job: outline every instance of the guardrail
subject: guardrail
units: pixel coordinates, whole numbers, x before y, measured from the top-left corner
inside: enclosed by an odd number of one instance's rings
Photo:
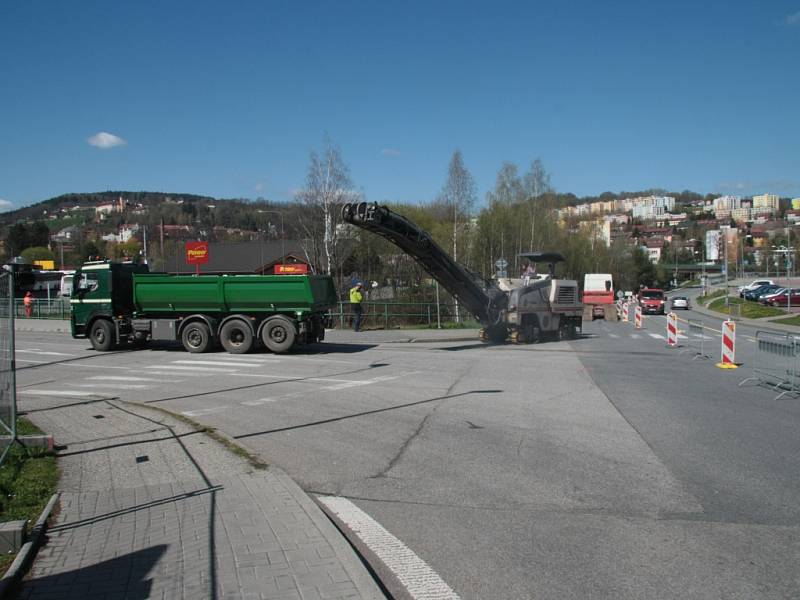
[[[706,339],[712,340],[711,336],[706,336],[704,324],[702,320],[690,319],[688,321],[687,340],[688,338],[686,351],[693,352],[694,355],[692,360],[699,359],[709,359],[711,356],[706,353],[705,344]]]
[[[741,386],[748,382],[754,381],[758,384],[768,385],[775,390],[783,390],[775,397],[775,401],[788,394],[797,395],[800,391],[800,372],[798,372],[798,356],[800,348],[800,340],[793,335],[788,333],[782,334],[765,331],[756,331],[756,352],[753,361],[753,375],[743,380],[738,384]]]

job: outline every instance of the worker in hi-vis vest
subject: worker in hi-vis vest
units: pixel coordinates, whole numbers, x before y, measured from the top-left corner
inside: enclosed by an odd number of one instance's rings
[[[358,332],[360,329],[363,313],[362,301],[363,303],[362,283],[358,282],[354,287],[350,289],[350,301],[354,315],[354,331]]]

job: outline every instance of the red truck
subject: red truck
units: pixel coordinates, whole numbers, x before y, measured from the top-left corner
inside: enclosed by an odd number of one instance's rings
[[[584,282],[582,300],[584,307],[584,320],[593,320],[597,318],[603,319],[612,320],[616,317],[615,298],[612,275],[610,274],[589,273],[584,275]]]
[[[655,288],[644,288],[639,291],[638,298],[643,314],[659,314],[664,315],[666,311],[666,302],[664,292],[663,290]]]

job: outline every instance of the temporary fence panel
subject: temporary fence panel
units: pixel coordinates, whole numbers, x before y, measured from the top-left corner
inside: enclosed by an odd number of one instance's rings
[[[763,331],[756,331],[756,350],[753,362],[753,375],[741,381],[740,386],[752,381],[782,390],[776,400],[787,394],[797,394],[800,389],[798,378],[798,340],[792,334]]]
[[[31,318],[46,319],[60,319],[64,320],[70,318],[70,304],[68,298],[55,298],[51,299],[41,298],[35,298],[31,307]],[[14,308],[13,311],[16,318],[27,318],[24,305],[24,299],[18,298],[13,301]]]
[[[5,458],[6,453],[17,437],[16,424],[16,398],[15,359],[13,275],[4,271],[0,276],[0,442],[1,446],[0,465]]]
[[[697,358],[707,359],[711,357],[706,353],[705,342],[712,339],[711,336],[707,336],[705,328],[702,320],[688,319],[688,335],[687,350],[694,352],[693,360]]]

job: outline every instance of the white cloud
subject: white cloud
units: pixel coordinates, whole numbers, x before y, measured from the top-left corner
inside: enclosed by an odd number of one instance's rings
[[[391,157],[397,157],[401,155],[401,153],[399,150],[391,148],[386,148],[381,150],[381,155]]]
[[[126,145],[127,141],[120,137],[110,133],[101,131],[87,139],[87,142],[91,145],[103,149],[108,149],[119,146]]]
[[[4,199],[0,199],[0,211],[11,210],[9,209],[13,208],[13,203],[9,201]]]
[[[784,21],[786,25],[800,25],[800,11],[786,16]]]

